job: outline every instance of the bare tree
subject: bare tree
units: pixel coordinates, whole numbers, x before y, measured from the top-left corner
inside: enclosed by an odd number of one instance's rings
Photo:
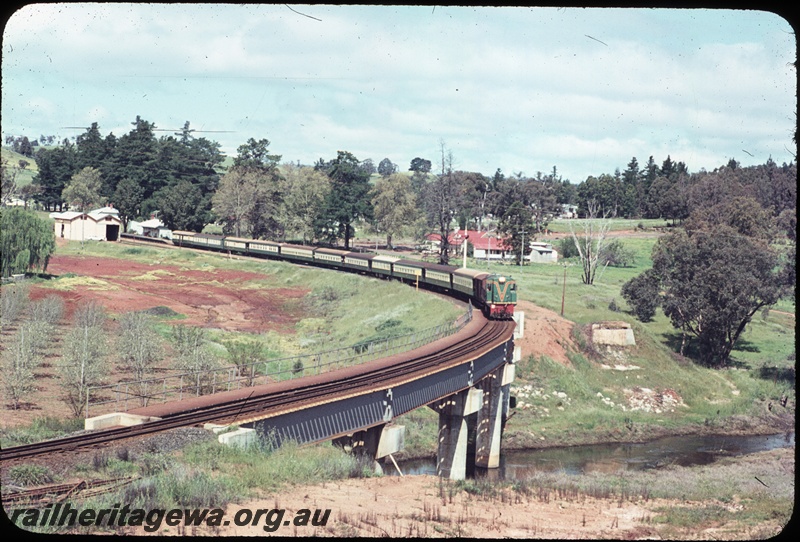
[[[87,399],[88,387],[99,384],[106,371],[105,358],[106,352],[106,341],[102,326],[105,319],[105,314],[101,306],[92,302],[80,306],[76,309],[73,327],[65,336],[62,356],[61,377],[61,384],[66,393],[65,399],[72,409],[75,415],[79,415]]]
[[[177,356],[178,367],[182,370],[194,374],[197,395],[207,394],[213,391],[212,375],[211,371],[219,366],[218,358],[209,347],[205,334],[205,329],[180,325],[173,328],[172,338]]]
[[[441,239],[439,250],[439,264],[448,264],[450,247],[449,238],[452,223],[457,214],[458,208],[463,204],[463,190],[458,177],[453,170],[453,155],[451,150],[446,148],[443,139],[440,143],[441,161],[441,174],[432,182],[426,185],[424,195],[424,204],[428,225],[435,228]]]
[[[122,315],[119,321],[120,329],[117,345],[121,363],[124,368],[130,371],[134,379],[133,385],[134,393],[139,396],[141,405],[146,406],[149,398],[148,385],[143,381],[151,375],[155,366],[163,357],[163,351],[161,338],[154,328],[152,319],[149,315],[139,312],[129,312]]]
[[[27,339],[27,334],[24,329],[19,329],[9,347],[4,350],[0,370],[2,377],[3,390],[6,397],[11,403],[14,410],[18,409],[22,399],[35,390],[34,369],[41,360],[36,358],[34,351],[30,348]]]
[[[569,221],[570,229],[573,241],[578,252],[582,268],[582,280],[584,284],[590,285],[594,282],[601,254],[607,240],[607,234],[610,229],[613,213],[609,214],[602,212],[596,200],[588,200],[587,205],[587,215],[585,219],[580,221],[583,232],[576,232],[574,221]]]

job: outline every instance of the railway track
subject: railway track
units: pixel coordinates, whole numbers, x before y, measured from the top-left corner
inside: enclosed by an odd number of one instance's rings
[[[475,318],[461,333],[417,350],[339,370],[289,381],[238,390],[234,397],[227,393],[201,397],[172,404],[173,411],[164,412],[162,419],[131,427],[119,427],[31,444],[0,449],[0,465],[4,466],[42,456],[104,446],[119,440],[139,437],[177,428],[224,420],[243,420],[268,412],[272,415],[332,401],[340,398],[384,389],[467,362],[509,339],[513,334],[514,322],[488,320],[477,312]]]

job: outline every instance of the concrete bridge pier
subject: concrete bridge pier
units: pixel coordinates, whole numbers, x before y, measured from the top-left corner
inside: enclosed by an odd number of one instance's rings
[[[428,406],[439,414],[438,446],[437,455],[437,476],[457,480],[466,478],[468,438],[469,427],[467,417],[479,411],[483,400],[483,391],[473,387],[453,394]]]
[[[349,453],[363,457],[372,462],[373,467],[378,474],[383,472],[382,459],[404,449],[404,426],[392,424],[382,424],[333,439],[333,445],[340,447]]]
[[[500,467],[500,449],[502,434],[509,411],[510,385],[515,375],[513,352],[509,351],[506,356],[507,362],[488,374],[472,387],[449,396],[428,406],[439,414],[439,422],[437,460],[437,476],[457,480],[465,478],[469,461],[473,459],[468,452],[469,435],[474,434],[474,467],[492,469]]]
[[[501,367],[477,383],[476,387],[482,391],[482,403],[477,415],[477,424],[475,442],[475,466],[483,468],[497,468],[500,464],[500,447],[503,422],[503,400],[502,379],[505,367]]]

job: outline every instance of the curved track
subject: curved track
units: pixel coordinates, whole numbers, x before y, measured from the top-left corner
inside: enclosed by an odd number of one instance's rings
[[[0,450],[0,461],[4,466],[12,462],[44,455],[67,452],[81,448],[99,447],[120,439],[142,436],[171,429],[222,420],[242,420],[267,413],[272,415],[328,402],[340,397],[356,395],[386,388],[469,361],[513,337],[514,322],[487,320],[476,311],[473,321],[462,332],[420,349],[348,368],[290,381],[265,385],[159,405],[147,413],[163,419],[131,427],[120,427]]]

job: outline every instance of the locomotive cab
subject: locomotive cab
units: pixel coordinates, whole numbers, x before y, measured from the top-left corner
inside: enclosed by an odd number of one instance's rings
[[[514,313],[514,309],[517,301],[517,294],[516,283],[513,278],[497,274],[492,274],[486,278],[486,299],[485,304],[487,315],[493,319],[511,319]]]

